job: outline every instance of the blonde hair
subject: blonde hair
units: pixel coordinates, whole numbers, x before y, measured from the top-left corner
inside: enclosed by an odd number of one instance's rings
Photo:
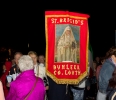
[[[33,54],[34,55],[38,56],[36,52],[34,51],[29,51],[28,54],[29,55]]]

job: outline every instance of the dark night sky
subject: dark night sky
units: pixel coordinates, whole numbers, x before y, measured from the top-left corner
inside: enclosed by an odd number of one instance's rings
[[[90,36],[89,34],[90,40],[90,42],[93,48],[95,55],[101,56],[103,55],[104,56],[106,51],[112,46],[115,44],[115,37],[114,37],[116,26],[116,14],[115,3],[111,2],[112,3],[106,2],[102,4],[101,2],[79,2],[76,0],[72,0],[72,3],[64,0],[66,2],[61,2],[61,0],[52,2],[50,2],[43,0],[40,4],[39,0],[36,2],[33,0],[34,1],[29,1],[17,2],[19,1],[11,2],[4,2],[1,11],[1,27],[2,25],[0,32],[1,30],[0,42],[0,46],[12,47],[15,48],[19,49],[23,52],[27,52],[27,44],[29,41],[30,45],[30,50],[34,50],[39,54],[44,54],[45,50],[45,33],[44,22],[45,24],[44,18],[44,14],[45,10],[67,10],[80,13],[88,14],[90,15],[89,22],[89,30]],[[73,2],[76,1],[77,3]]]

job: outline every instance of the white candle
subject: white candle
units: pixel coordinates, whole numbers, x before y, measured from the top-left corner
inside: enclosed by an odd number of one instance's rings
[[[14,68],[15,75],[17,76],[16,73],[16,69]]]
[[[9,70],[9,74],[10,76],[10,72]]]

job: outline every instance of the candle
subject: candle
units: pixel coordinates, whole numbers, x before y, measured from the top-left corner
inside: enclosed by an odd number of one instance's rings
[[[16,73],[15,67],[14,69],[14,73]]]
[[[10,76],[10,72],[9,70],[9,74]]]
[[[16,73],[16,69],[14,67],[14,72],[17,77]]]

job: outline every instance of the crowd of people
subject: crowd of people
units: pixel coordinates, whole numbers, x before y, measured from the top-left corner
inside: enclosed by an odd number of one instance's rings
[[[14,58],[10,60],[6,59],[6,62],[1,65],[3,69],[2,76],[1,74],[0,81],[0,100],[116,100],[116,47],[113,47],[107,52],[106,56],[102,57],[96,57],[96,58],[93,62],[92,66],[89,66],[88,74],[86,78],[82,80],[79,84],[75,85],[60,84],[56,84],[51,78],[46,75],[46,68],[45,59],[44,55],[40,55],[38,56],[36,52],[32,51],[29,51],[27,55],[23,55],[21,52],[17,52],[14,54]]]

